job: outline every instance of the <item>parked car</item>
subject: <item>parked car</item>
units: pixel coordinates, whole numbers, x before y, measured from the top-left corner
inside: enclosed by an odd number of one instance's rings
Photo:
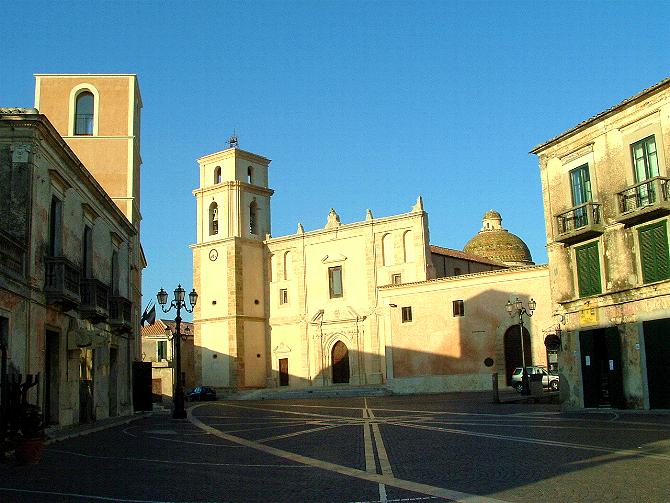
[[[216,392],[213,388],[206,386],[198,386],[185,393],[185,397],[187,401],[195,401],[216,400],[217,398]]]
[[[535,366],[527,366],[526,368],[529,376],[533,374],[538,374],[542,375],[542,382],[543,388],[547,388],[551,391],[557,391],[559,388],[559,376],[548,372],[546,368]],[[511,380],[512,381],[511,386],[515,388],[519,393],[522,392],[522,367],[516,367],[513,373]]]

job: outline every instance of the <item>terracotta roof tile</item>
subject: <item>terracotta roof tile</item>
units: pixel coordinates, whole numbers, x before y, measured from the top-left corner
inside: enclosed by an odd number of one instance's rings
[[[483,264],[503,267],[508,268],[506,265],[480,256],[453,249],[432,245],[430,245],[431,253],[469,261]]]

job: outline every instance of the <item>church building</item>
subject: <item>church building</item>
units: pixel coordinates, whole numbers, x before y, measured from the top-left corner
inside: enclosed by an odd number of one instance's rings
[[[194,192],[197,208],[197,241],[193,246],[194,287],[201,296],[194,313],[195,373],[202,384],[222,389],[382,385],[399,392],[473,390],[490,389],[491,372],[510,373],[521,361],[518,319],[511,319],[504,307],[508,300],[535,298],[539,309],[524,329],[528,364],[547,365],[548,356],[542,340],[554,327],[550,312],[548,269],[534,265],[525,243],[502,227],[500,213],[487,211],[481,232],[461,251],[430,245],[427,214],[420,196],[406,214],[377,218],[368,210],[360,222],[342,223],[335,209],[330,209],[323,228],[307,231],[299,223],[294,234],[278,237],[271,236],[271,189],[268,182],[269,159],[240,149],[233,137],[230,148],[199,158],[200,185]],[[460,312],[456,318],[453,301],[458,299]]]

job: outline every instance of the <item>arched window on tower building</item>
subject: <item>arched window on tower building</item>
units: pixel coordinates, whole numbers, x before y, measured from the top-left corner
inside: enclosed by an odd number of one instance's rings
[[[255,200],[250,203],[249,209],[249,226],[250,234],[254,235],[258,235],[258,219],[257,221],[258,213],[258,206]]]
[[[94,127],[94,94],[87,90],[79,93],[76,98],[75,112],[74,135],[93,135]]]
[[[209,235],[214,235],[218,234],[218,206],[215,202],[211,202],[209,209]]]

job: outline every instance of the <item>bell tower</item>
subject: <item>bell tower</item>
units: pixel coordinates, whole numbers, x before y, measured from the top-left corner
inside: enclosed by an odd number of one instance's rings
[[[193,193],[196,199],[197,237],[193,249],[194,288],[202,295],[194,313],[196,357],[196,372],[203,384],[221,388],[261,387],[265,385],[267,349],[266,338],[268,315],[265,308],[266,260],[264,239],[270,232],[270,200],[274,190],[268,189],[268,167],[271,160],[238,148],[237,139],[233,136],[229,141],[229,148],[198,159],[200,185]]]

